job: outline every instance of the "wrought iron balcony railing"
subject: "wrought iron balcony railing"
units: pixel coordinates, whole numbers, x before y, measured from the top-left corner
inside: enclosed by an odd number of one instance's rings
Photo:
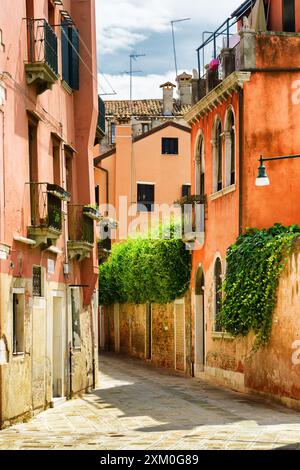
[[[69,259],[75,258],[79,261],[81,261],[85,258],[89,258],[94,246],[94,241],[95,237],[94,230],[94,222],[95,218],[85,214],[85,208],[88,206],[80,205],[76,205],[68,204],[68,231],[69,235],[68,248]]]
[[[197,241],[198,243],[203,244],[204,243],[205,225],[205,211],[206,197],[203,195],[190,195],[182,198],[176,203],[181,206],[182,212],[182,235],[183,241],[188,243]]]
[[[84,214],[85,205],[76,205],[68,204],[68,220],[69,240],[78,242],[79,241],[88,243],[92,245],[94,242],[94,223],[92,219]]]
[[[29,182],[30,190],[31,212],[31,227],[36,228],[52,228],[60,232],[62,228],[62,214],[61,199],[48,190],[48,183],[41,183]]]
[[[25,64],[26,75],[28,84],[36,84],[38,94],[52,87],[52,86],[58,78],[58,55],[57,36],[45,19],[35,19],[31,18],[27,19],[28,35],[28,63]]]

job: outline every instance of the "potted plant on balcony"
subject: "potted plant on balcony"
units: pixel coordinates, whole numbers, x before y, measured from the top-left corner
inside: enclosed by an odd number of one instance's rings
[[[96,205],[90,204],[89,205],[85,205],[83,208],[83,214],[91,219],[98,221],[101,220],[101,216],[99,211]]]
[[[52,194],[59,199],[64,201],[69,202],[71,197],[70,193],[63,189],[63,188],[56,184],[52,184],[48,183],[47,186],[47,192],[51,194]]]

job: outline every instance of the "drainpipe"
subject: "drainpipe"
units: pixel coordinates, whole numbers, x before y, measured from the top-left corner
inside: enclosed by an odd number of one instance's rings
[[[243,90],[239,89],[238,95],[239,109],[239,213],[238,232],[240,236],[243,232],[243,176],[244,154],[244,97]]]

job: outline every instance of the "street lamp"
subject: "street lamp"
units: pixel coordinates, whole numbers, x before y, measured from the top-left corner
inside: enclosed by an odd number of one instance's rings
[[[295,155],[289,155],[285,156],[269,157],[265,158],[261,156],[259,160],[260,164],[258,168],[258,175],[255,182],[256,186],[260,186],[261,187],[270,185],[270,181],[268,177],[266,172],[266,168],[264,164],[265,161],[269,161],[280,160],[289,159],[300,158],[299,154]]]

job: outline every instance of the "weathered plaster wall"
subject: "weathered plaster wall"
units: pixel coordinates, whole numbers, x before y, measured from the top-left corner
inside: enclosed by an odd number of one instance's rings
[[[278,291],[278,299],[276,308],[273,315],[273,326],[270,341],[268,345],[259,349],[257,353],[252,353],[253,339],[252,333],[245,338],[234,339],[228,335],[220,333],[212,333],[213,322],[212,268],[206,273],[207,287],[205,291],[206,297],[207,344],[206,351],[206,375],[217,381],[238,390],[244,390],[248,389],[274,396],[278,398],[300,400],[300,318],[299,314],[300,302],[300,247],[298,243],[280,280]]]
[[[119,352],[143,359],[149,359],[147,356],[147,347],[150,334],[147,325],[147,305],[120,304],[118,307],[118,315],[115,314],[115,306],[106,307],[105,314],[105,335],[106,349],[112,351],[118,352],[116,348],[116,339],[119,333],[120,343],[120,347]],[[175,369],[175,334],[174,303],[170,303],[162,305],[156,304],[151,304],[151,362],[156,365],[168,368]],[[191,325],[190,321],[191,317],[191,310],[190,293],[188,292],[184,299],[183,308],[183,312],[185,320],[184,329],[184,336],[185,352],[177,352],[177,369],[185,372],[189,374],[191,371]]]

